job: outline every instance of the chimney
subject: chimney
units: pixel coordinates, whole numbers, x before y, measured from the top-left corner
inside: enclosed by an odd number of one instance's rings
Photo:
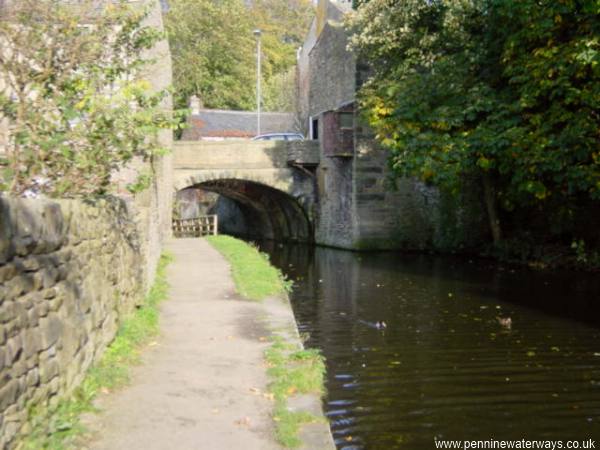
[[[200,113],[200,109],[204,108],[203,107],[202,100],[201,102],[200,98],[195,95],[194,95],[190,97],[189,102],[189,107],[191,110],[191,114],[196,114],[196,115]]]

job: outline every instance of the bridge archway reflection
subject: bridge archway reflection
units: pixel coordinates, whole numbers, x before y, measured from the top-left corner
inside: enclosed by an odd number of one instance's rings
[[[297,199],[287,193],[269,186],[253,181],[238,179],[215,179],[194,184],[178,192],[179,204],[182,198],[209,198],[205,203],[205,214],[218,214],[220,223],[219,228],[226,233],[241,235],[252,238],[269,239],[281,241],[311,242],[313,238],[312,225],[309,217],[309,213],[301,203],[301,199]],[[202,195],[207,192],[216,194],[220,197]]]

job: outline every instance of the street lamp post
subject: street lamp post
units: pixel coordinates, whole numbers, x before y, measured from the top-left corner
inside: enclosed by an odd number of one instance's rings
[[[257,119],[257,135],[260,135],[261,131],[261,122],[260,118],[261,112],[261,29],[255,29],[254,34],[257,40],[257,70],[256,93]]]

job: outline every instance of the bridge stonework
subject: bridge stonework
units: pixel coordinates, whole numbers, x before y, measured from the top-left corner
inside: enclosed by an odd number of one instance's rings
[[[241,141],[179,141],[174,146],[174,187],[176,191],[193,187],[215,192],[242,204],[252,210],[262,236],[270,238],[310,241],[314,239],[314,226],[317,200],[314,176],[309,168],[318,165],[319,150],[318,143],[309,141]]]

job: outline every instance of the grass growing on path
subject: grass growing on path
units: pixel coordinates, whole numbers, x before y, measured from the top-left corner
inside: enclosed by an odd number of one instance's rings
[[[207,241],[227,259],[231,266],[232,275],[238,291],[242,296],[254,300],[261,300],[270,296],[284,293],[290,289],[291,283],[285,279],[279,270],[271,265],[266,254],[259,252],[257,248],[243,241],[229,236],[220,235],[206,237]]]
[[[29,423],[33,431],[22,444],[23,449],[49,449],[58,450],[78,447],[76,440],[86,431],[79,419],[82,413],[95,411],[93,401],[99,392],[106,392],[125,385],[129,382],[130,367],[139,362],[141,347],[159,332],[159,303],[167,297],[168,285],[166,278],[166,268],[172,259],[171,255],[163,254],[160,259],[154,283],[141,306],[129,317],[123,321],[114,340],[106,350],[99,362],[90,369],[81,385],[75,390],[71,398],[62,401],[50,412],[32,408],[29,412]]]
[[[288,400],[292,395],[312,393],[322,395],[324,391],[323,379],[325,371],[324,359],[317,350],[302,350],[296,345],[286,342],[282,336],[274,335],[272,344],[265,352],[265,359],[268,366],[268,374],[270,378],[269,390],[275,402],[273,417],[275,424],[275,436],[278,442],[288,448],[298,447],[301,443],[298,433],[302,425],[324,420],[306,412],[289,411]],[[260,300],[271,295],[282,294],[291,288],[291,283],[284,278],[279,270],[271,265],[267,256],[261,253],[253,246],[243,241],[227,236],[220,235],[205,238],[229,261],[237,290],[243,296],[251,299]]]
[[[322,395],[324,391],[324,385],[323,380],[325,372],[324,360],[319,351],[314,349],[304,350],[298,350],[296,346],[285,342],[281,336],[275,336],[273,345],[265,351],[265,358],[269,367],[268,374],[272,380],[269,386],[269,391],[273,394],[275,401],[275,409],[273,415],[276,425],[276,439],[287,448],[296,448],[302,443],[298,436],[298,432],[304,424],[317,422],[323,419],[306,412],[288,410],[288,398],[296,394],[306,394],[311,393]]]

